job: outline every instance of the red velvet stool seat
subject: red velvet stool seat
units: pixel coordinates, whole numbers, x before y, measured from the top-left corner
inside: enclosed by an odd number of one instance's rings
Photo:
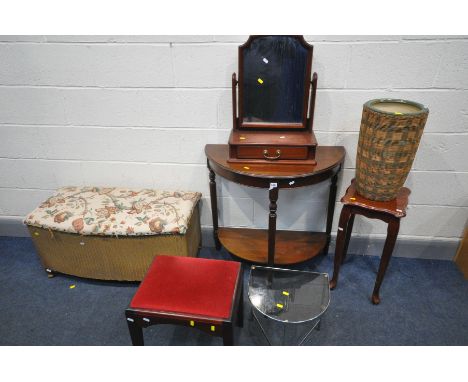
[[[199,329],[213,335],[222,337],[225,345],[233,345],[233,322],[237,317],[237,323],[242,327],[242,277],[241,266],[239,262],[198,258],[166,256],[160,255],[155,258],[126,311],[127,321],[133,345],[144,345],[142,328],[152,325],[169,323],[188,326]]]

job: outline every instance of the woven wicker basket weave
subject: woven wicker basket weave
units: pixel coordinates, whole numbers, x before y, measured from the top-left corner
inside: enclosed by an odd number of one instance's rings
[[[364,104],[357,151],[356,172],[356,188],[359,194],[371,200],[385,201],[394,199],[407,178],[412,165],[429,112],[425,106],[415,102],[403,100],[378,99],[369,101]]]

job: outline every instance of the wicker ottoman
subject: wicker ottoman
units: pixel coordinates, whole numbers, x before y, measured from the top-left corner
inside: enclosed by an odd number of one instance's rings
[[[42,263],[49,275],[57,272],[94,279],[136,281],[142,280],[155,255],[163,253],[175,256],[196,256],[201,243],[200,217],[198,207],[201,194],[197,192],[174,192],[146,189],[103,188],[95,187],[66,187],[60,189],[52,196],[29,214],[25,220]]]

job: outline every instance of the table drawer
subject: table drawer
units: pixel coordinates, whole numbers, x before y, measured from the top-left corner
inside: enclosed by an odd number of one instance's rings
[[[304,146],[293,147],[289,146],[260,146],[241,146],[237,147],[237,157],[240,159],[268,159],[272,160],[287,159],[307,159],[308,155],[308,148]]]

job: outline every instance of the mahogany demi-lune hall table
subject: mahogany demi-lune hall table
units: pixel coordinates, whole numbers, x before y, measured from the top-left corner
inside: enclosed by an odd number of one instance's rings
[[[237,257],[255,263],[273,265],[299,263],[314,257],[320,253],[327,253],[329,244],[335,204],[338,175],[343,165],[346,150],[341,146],[318,146],[316,153],[317,164],[282,164],[278,162],[238,163],[228,163],[229,155],[228,145],[222,144],[209,144],[205,146],[210,183],[210,194],[213,224],[213,230],[215,245],[218,251],[222,244],[228,252]],[[297,188],[316,184],[331,178],[325,232],[313,232],[276,230],[278,190]],[[268,229],[231,228],[218,226],[218,215],[216,181],[216,174],[230,181],[247,186],[267,189],[269,193],[269,220]]]

